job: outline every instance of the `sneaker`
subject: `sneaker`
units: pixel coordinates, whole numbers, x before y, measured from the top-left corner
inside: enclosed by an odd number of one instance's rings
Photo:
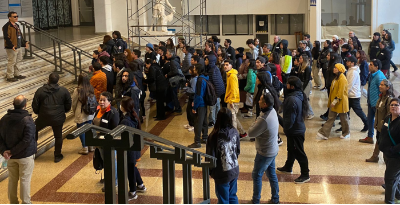
[[[194,143],[190,145],[187,146],[190,148],[195,148],[193,149],[197,148],[201,148],[201,144],[199,143]]]
[[[183,126],[185,129],[189,129],[191,126],[188,124]]]
[[[360,141],[358,142],[365,143],[374,144],[374,142],[373,138],[369,137],[367,137],[363,139],[358,140]]]
[[[307,115],[307,120],[310,120],[314,118],[314,115],[309,115],[308,117]]]
[[[193,132],[194,131],[194,127],[189,127],[188,130],[189,132]]]
[[[201,144],[207,144],[207,139],[202,139],[201,142]]]
[[[364,133],[368,131],[368,126],[366,124],[363,129],[360,131]]]
[[[253,117],[253,113],[254,112],[250,111],[245,115],[244,114],[243,118],[252,118]]]
[[[242,134],[240,134],[240,139],[242,139],[248,137],[248,134],[246,133]]]
[[[322,120],[327,121],[328,119],[328,117],[324,115],[321,115],[320,117]]]
[[[281,146],[283,143],[282,139],[279,137],[278,138],[278,146]]]
[[[310,181],[310,177],[302,176],[299,177],[293,181],[297,184],[302,184]]]
[[[143,185],[139,185],[141,186],[137,186],[137,192],[139,192],[143,193],[147,191],[147,188]]]
[[[19,80],[15,78],[14,78],[7,78],[7,81],[10,82],[15,82]]]
[[[56,163],[60,162],[63,158],[63,155],[61,154],[57,155],[54,157],[54,162]]]
[[[128,201],[130,201],[138,198],[137,194],[136,193],[136,192],[131,193],[133,192],[129,192],[128,195]]]
[[[323,135],[322,134],[318,132],[316,138],[320,140],[328,140],[328,138]]]
[[[89,147],[89,152],[94,152],[95,151],[95,147],[93,146],[89,146],[88,149]]]
[[[184,113],[181,111],[173,111],[173,115],[178,116],[178,115],[182,115]]]
[[[208,128],[210,128],[214,127],[214,123],[212,122],[211,122],[208,124]]]
[[[267,201],[267,204],[280,204],[280,202],[278,201],[274,201],[271,199]],[[254,204],[253,202],[252,204]],[[251,200],[251,202],[252,202],[252,201]]]
[[[340,128],[334,131],[337,133],[341,133],[342,131],[342,127]]]
[[[335,123],[334,122],[332,127],[335,127]],[[324,125],[325,124],[320,125],[323,127]]]
[[[27,77],[25,76],[20,75],[18,76],[14,76],[14,78],[19,79],[25,79]]]
[[[87,155],[89,152],[88,147],[83,147],[78,153],[82,155]]]
[[[292,170],[288,170],[287,168],[283,167],[278,167],[277,169],[279,172],[292,174]]]
[[[379,162],[379,157],[372,156],[368,159],[366,159],[366,162],[375,162],[375,163]]]
[[[350,133],[344,136],[342,134],[340,137],[341,139],[345,139],[350,138]]]

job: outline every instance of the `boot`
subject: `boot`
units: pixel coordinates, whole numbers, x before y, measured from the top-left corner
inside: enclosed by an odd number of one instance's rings
[[[376,143],[375,142],[375,147],[373,153],[374,154],[370,157],[372,158],[366,159],[366,162],[378,162],[379,160],[379,151],[380,153],[379,149],[379,145]]]

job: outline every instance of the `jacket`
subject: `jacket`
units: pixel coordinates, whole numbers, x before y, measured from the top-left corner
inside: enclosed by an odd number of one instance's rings
[[[0,153],[3,154],[5,150],[10,150],[11,154],[11,159],[20,159],[25,158],[31,156],[37,152],[36,129],[35,123],[30,115],[27,110],[21,109],[16,109],[12,110],[8,110],[6,114],[1,118],[0,123]]]
[[[216,94],[218,98],[222,96],[225,92],[225,87],[219,68],[215,65],[216,61],[216,57],[214,55],[210,55],[208,56],[209,62],[209,64],[206,69],[207,70],[210,81],[214,86]]]
[[[303,92],[299,90],[296,90],[289,93],[285,94],[285,99],[283,103],[283,126],[284,132],[289,138],[289,136],[298,135],[304,135],[306,130],[305,124],[302,115],[302,105],[304,98]]]
[[[313,47],[311,51],[312,57],[313,60],[318,60],[319,58],[320,52],[320,48],[314,47],[314,49]]]
[[[204,101],[204,96],[206,92],[207,84],[205,80],[209,80],[209,78],[208,76],[200,75],[197,79],[195,92],[194,103],[193,110],[197,110],[197,108],[202,107],[206,107],[206,105]]]
[[[358,66],[355,66],[348,69],[346,76],[348,84],[347,88],[348,90],[348,98],[361,98],[361,89],[360,74],[360,70]]]
[[[283,44],[283,49],[279,49],[277,50],[281,55],[282,56],[290,55],[291,57],[291,53],[289,49],[288,48],[288,44],[289,44],[287,40],[283,39],[282,41],[281,39],[282,46]],[[279,45],[281,43],[278,43],[278,47]]]
[[[164,91],[168,88],[169,84],[167,80],[164,76],[162,71],[158,64],[154,63],[150,66],[149,71],[147,78],[142,81],[146,83],[149,85],[149,90],[156,92],[160,92]],[[153,89],[150,87],[154,87],[155,90],[151,90]],[[151,85],[154,84],[154,86]]]
[[[138,84],[137,86],[138,86],[141,91],[143,91],[144,90],[143,85],[143,72],[139,70],[135,70],[137,71],[132,72]]]
[[[120,125],[123,125],[134,128],[138,128],[139,123],[135,118],[131,119],[133,118],[129,115],[127,113],[126,115],[122,115],[120,119]],[[141,156],[141,152],[139,151],[129,151],[128,149],[127,154],[127,163],[137,164],[136,163],[136,162]]]
[[[68,90],[64,87],[60,86],[57,84],[45,84],[44,86],[38,89],[35,93],[34,98],[32,102],[32,108],[34,112],[39,117],[35,120],[43,123],[48,126],[56,126],[61,125],[65,122],[66,118],[65,114],[71,110],[71,103],[72,103],[70,94]]]
[[[231,61],[232,59],[233,64],[236,65],[235,63],[236,61],[236,53],[234,48],[230,46],[226,49],[227,58],[228,57]],[[236,67],[235,67],[236,69],[238,68]]]
[[[246,79],[247,73],[248,73],[249,59],[246,59],[246,61],[245,59],[239,67],[238,70],[238,79]]]
[[[90,83],[93,87],[94,89],[94,93],[96,97],[97,101],[99,101],[101,93],[107,91],[107,77],[105,73],[100,70],[98,71],[94,71],[93,74],[92,78],[90,79]]]
[[[249,129],[248,133],[250,137],[255,137],[255,141],[257,153],[265,157],[275,157],[278,153],[279,149],[278,142],[279,121],[276,112],[271,106],[264,111],[260,115]]]
[[[338,113],[345,113],[349,112],[348,87],[348,83],[346,78],[344,74],[340,74],[339,78],[338,79],[334,79],[330,88],[330,92],[328,104],[328,109],[329,107],[331,111]],[[335,108],[330,108],[331,105],[334,100],[335,99],[339,100],[338,101],[334,107]]]
[[[179,70],[181,69],[180,62],[180,60],[178,56],[174,57],[173,56],[170,60],[170,70],[167,75],[167,78],[170,78],[175,76],[179,74]]]
[[[134,81],[133,82],[127,90],[123,90],[122,95],[123,96],[127,96],[131,97],[134,103],[134,109],[137,114],[139,114],[139,110],[140,106],[139,107],[140,102],[140,98],[142,93],[140,89],[138,87]]]
[[[360,76],[361,86],[365,87],[364,86],[366,85],[369,73],[369,66],[366,60],[364,60],[364,62],[363,60],[359,66],[360,70]]]
[[[303,71],[300,67],[299,70],[298,75],[299,79],[303,82],[303,91],[305,90],[309,83],[312,83],[310,82],[311,80],[311,70],[310,66],[307,66]]]
[[[282,41],[283,40],[279,40],[278,42],[273,44],[272,47],[271,53],[276,52],[281,53],[280,45]]]
[[[115,41],[112,39],[110,40],[105,43],[107,47],[107,48],[106,50],[110,57],[111,56],[114,54],[113,52],[115,44]]]
[[[189,96],[189,99],[194,100],[194,96],[196,91],[196,87],[198,76],[195,76],[191,78],[190,81],[189,85],[186,90],[186,92]]]
[[[400,135],[397,133],[400,133],[400,117],[396,118],[395,120],[391,121],[392,117],[390,114],[389,116],[385,118],[380,134],[380,137],[379,150],[383,152],[384,156],[388,158],[395,158],[400,159]],[[389,132],[394,141],[395,141],[396,145],[395,146],[390,138],[389,134]]]
[[[115,39],[113,39],[114,42],[117,47],[119,53],[124,53],[124,52],[127,48],[127,44],[123,39],[119,38]]]
[[[244,89],[244,91],[245,91],[251,94],[254,94],[255,87],[256,81],[256,71],[252,69],[249,69],[249,71],[247,77],[247,83]]]
[[[387,47],[393,56],[393,52],[395,49],[395,43],[392,39],[391,41],[388,41],[388,46]]]
[[[371,73],[368,82],[368,92],[367,103],[372,107],[376,106],[377,100],[378,102],[380,92],[379,90],[379,86],[382,80],[386,78],[383,73],[382,71],[378,70],[377,72],[373,73]]]
[[[250,48],[250,52],[252,55],[253,59],[257,59],[259,54],[259,50],[255,45],[253,49]]]
[[[4,47],[7,49],[13,49],[13,47],[17,48],[18,40],[18,30],[19,30],[20,35],[21,39],[21,47],[26,47],[27,40],[26,42],[25,39],[24,39],[21,31],[18,24],[15,24],[18,29],[15,29],[15,28],[9,20],[2,28],[4,41]]]
[[[189,70],[189,69],[191,65],[191,60],[192,54],[188,52],[185,56],[185,57],[182,63],[182,69],[181,67],[183,75],[187,76],[190,75]]]
[[[100,127],[112,130],[118,126],[120,120],[120,116],[118,110],[112,106],[110,105],[106,110],[106,111],[103,115],[100,120]],[[97,116],[100,110],[100,106],[99,105],[96,112],[94,115],[94,119],[98,117]]]
[[[124,66],[116,75],[116,83],[114,91],[114,101],[119,102],[121,100],[122,96],[123,89],[122,76],[125,70],[127,70]]]
[[[216,167],[214,168],[210,168],[210,176],[214,179],[216,184],[225,184],[239,177],[239,168],[238,157],[240,153],[240,139],[238,131],[233,127],[220,129],[218,133],[212,133],[209,138],[206,145],[206,154],[213,156],[217,158]]]
[[[237,74],[238,73],[237,70],[233,69],[232,69],[228,72],[227,73],[227,85],[225,97],[225,102],[228,104],[239,103],[240,101],[239,88]]]
[[[390,113],[390,101],[391,101],[393,97],[388,95],[382,96],[382,94],[380,94],[379,97],[379,99],[376,105],[375,119],[374,124],[374,128],[380,133],[384,122],[384,120]]]
[[[330,45],[328,47],[324,47],[323,51],[322,49],[320,56],[319,54],[319,63],[321,64],[321,68],[326,70],[328,69],[328,65],[329,61],[327,60],[327,56],[331,51],[332,53],[332,49]]]
[[[88,121],[93,120],[94,115],[88,115],[84,112],[82,110],[82,104],[80,100],[79,99],[79,91],[78,93],[79,86],[77,89],[76,87],[72,95],[72,110],[74,114],[74,122],[78,124],[80,124]]]
[[[178,56],[179,64],[183,62],[183,60],[185,57],[185,53],[184,53],[182,48],[177,48],[176,53],[177,58]]]
[[[151,59],[153,63],[155,60],[156,62],[156,54],[153,50],[152,52],[146,52],[145,55],[145,62],[147,59]]]
[[[362,50],[362,45],[357,36],[354,36],[354,38],[357,44],[358,48],[358,50]]]
[[[114,81],[115,77],[114,79],[114,73],[111,66],[107,64],[107,65],[104,66],[101,70],[102,72],[106,74],[107,84],[107,91],[111,93],[113,93]]]
[[[379,58],[380,62],[381,60],[382,66],[381,70],[389,70],[390,68],[390,63],[392,56],[390,50],[387,48],[385,48],[381,50],[380,51],[377,57],[378,60]]]
[[[243,62],[243,54],[238,54],[237,56],[236,54],[235,69],[237,69],[238,70],[242,64]]]
[[[369,45],[368,52],[368,54],[370,58],[370,60],[377,59],[377,56],[380,51],[379,43],[381,42],[381,38],[380,37],[377,41],[373,40],[371,42]]]
[[[338,40],[336,41],[332,41],[332,45],[331,43],[334,52],[338,52],[340,45],[339,46],[339,41]]]

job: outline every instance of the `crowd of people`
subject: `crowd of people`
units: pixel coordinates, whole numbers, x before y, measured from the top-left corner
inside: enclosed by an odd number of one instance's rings
[[[17,202],[16,185],[18,178],[24,179],[22,197],[24,202],[30,202],[29,189],[38,132],[46,126],[51,126],[55,137],[54,162],[62,161],[62,126],[66,119],[66,113],[72,110],[77,127],[90,124],[111,130],[121,124],[139,129],[148,114],[144,106],[147,93],[149,102],[156,102],[156,121],[163,121],[170,115],[183,115],[181,102],[186,101],[186,117],[188,122],[183,127],[194,134],[194,141],[187,147],[197,149],[205,145],[207,154],[217,157],[217,166],[209,171],[215,182],[216,193],[219,203],[239,203],[236,194],[239,169],[240,142],[244,140],[255,141],[256,153],[253,172],[253,192],[252,203],[260,203],[263,172],[268,176],[271,187],[271,203],[279,203],[279,185],[276,172],[291,173],[296,159],[300,166],[301,174],[294,182],[300,184],[310,181],[308,158],[304,148],[306,121],[316,117],[310,102],[310,93],[327,91],[327,111],[319,117],[326,121],[316,135],[318,139],[328,140],[336,119],[340,119],[341,128],[336,130],[343,140],[350,137],[350,111],[351,107],[364,124],[361,132],[368,132],[367,137],[358,141],[373,144],[374,129],[377,130],[374,152],[367,162],[379,162],[379,151],[383,152],[387,168],[385,174],[385,202],[392,203],[394,199],[392,192],[394,182],[400,170],[400,146],[400,136],[395,133],[399,129],[400,99],[393,97],[393,85],[389,80],[391,60],[394,45],[390,32],[375,33],[367,54],[363,51],[360,43],[354,32],[350,32],[348,40],[334,36],[332,40],[310,42],[310,35],[304,35],[304,39],[299,42],[297,49],[290,51],[288,41],[275,35],[273,44],[266,43],[261,46],[259,39],[250,39],[246,41],[248,48],[239,47],[234,50],[231,39],[225,39],[223,46],[217,36],[213,36],[205,42],[203,51],[190,46],[181,38],[176,46],[171,38],[157,45],[147,44],[143,59],[141,50],[129,50],[119,31],[114,31],[112,36],[106,35],[103,41],[93,53],[93,59],[89,69],[89,74],[83,73],[78,77],[78,85],[71,95],[66,88],[58,85],[59,77],[56,73],[50,74],[48,83],[36,91],[32,104],[33,112],[39,116],[35,122],[25,109],[27,101],[23,95],[14,98],[14,109],[9,111],[0,121],[0,152],[9,162],[10,181],[9,192],[10,202]],[[140,152],[128,151],[129,200],[137,199],[137,192],[146,192],[145,186],[136,165],[140,158]],[[283,142],[278,132],[281,126],[287,138],[287,160],[283,166],[275,168],[275,159]],[[82,147],[78,154],[86,155],[98,148],[85,145],[85,134],[80,135]],[[368,103],[367,116],[362,109],[360,102],[366,84],[368,84],[366,95]],[[246,131],[240,122],[242,118],[255,119],[253,123]],[[27,172],[17,171],[19,166]],[[319,75],[321,68],[324,83]],[[400,196],[398,189],[395,196]]]

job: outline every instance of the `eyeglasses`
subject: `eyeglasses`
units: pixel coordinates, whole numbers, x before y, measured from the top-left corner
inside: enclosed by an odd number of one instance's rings
[[[400,105],[398,104],[392,104],[389,106],[394,107],[399,107]]]
[[[20,16],[11,16],[14,18],[18,18]]]

